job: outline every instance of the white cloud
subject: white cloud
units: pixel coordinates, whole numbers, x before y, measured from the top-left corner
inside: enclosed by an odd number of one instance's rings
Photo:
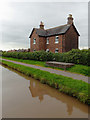
[[[33,27],[38,27],[41,20],[44,21],[45,27],[46,28],[48,28],[63,25],[61,24],[66,24],[67,20],[67,17],[69,13],[72,13],[74,18],[74,22],[76,26],[76,27],[80,33],[80,42],[79,47],[87,47],[88,45],[88,3],[76,2],[75,3],[71,2],[67,2],[63,3],[58,2],[52,3],[54,2],[37,3],[23,2],[9,2],[11,3],[6,3],[4,7],[5,7],[5,10],[3,12],[2,30],[3,36],[2,35],[3,44],[2,48],[4,49],[21,48],[28,48],[29,46],[29,35]],[[13,45],[10,44],[12,41]],[[3,6],[2,8],[4,9]]]

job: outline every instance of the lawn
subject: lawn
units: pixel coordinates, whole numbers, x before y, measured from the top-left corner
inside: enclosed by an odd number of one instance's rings
[[[90,84],[87,83],[81,80],[76,80],[69,77],[67,77],[60,75],[53,74],[45,71],[41,71],[41,70],[29,67],[28,67],[21,65],[16,64],[9,62],[3,60],[2,63],[7,66],[16,70],[26,75],[34,78],[38,80],[42,83],[44,84],[48,84],[50,86],[55,88],[59,90],[59,91],[74,97],[81,101],[82,102],[87,104],[90,105],[89,97],[90,97],[88,94],[88,87],[90,87]]]
[[[73,72],[74,73],[81,74],[86,76],[90,76],[90,72],[88,71],[90,71],[90,67],[83,65],[78,65],[80,64],[76,65],[70,68],[67,68],[66,71]],[[46,62],[41,61],[27,60],[18,59],[14,58],[4,57],[3,58],[11,60],[25,63],[30,64],[36,65],[44,67],[48,67],[48,66],[45,65]],[[52,68],[55,69],[63,70],[65,69],[53,67],[49,67]]]

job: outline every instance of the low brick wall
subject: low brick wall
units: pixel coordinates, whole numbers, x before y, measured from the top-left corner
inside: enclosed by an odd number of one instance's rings
[[[54,67],[63,68],[65,70],[67,69],[65,68],[69,68],[75,65],[72,63],[68,63],[58,62],[50,61],[45,63],[47,64],[45,65]]]

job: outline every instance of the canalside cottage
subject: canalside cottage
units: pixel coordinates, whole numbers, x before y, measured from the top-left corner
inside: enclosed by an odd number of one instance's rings
[[[52,51],[50,52],[57,53],[67,52],[70,51],[72,49],[78,49],[78,40],[80,35],[79,34],[73,22],[73,18],[71,14],[68,15],[70,16],[66,19],[68,19],[67,24],[60,26],[49,29],[44,29],[44,25],[42,21],[40,24],[40,27],[38,28],[33,28],[33,29],[29,37],[30,39],[30,52],[42,50],[45,50],[47,52]]]

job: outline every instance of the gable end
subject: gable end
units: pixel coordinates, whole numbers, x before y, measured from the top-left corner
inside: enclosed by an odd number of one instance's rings
[[[29,37],[30,39],[35,29],[34,27]]]
[[[65,33],[71,28],[72,25],[74,29],[78,36],[80,36],[79,32],[77,30],[74,24],[72,24],[67,30]]]

